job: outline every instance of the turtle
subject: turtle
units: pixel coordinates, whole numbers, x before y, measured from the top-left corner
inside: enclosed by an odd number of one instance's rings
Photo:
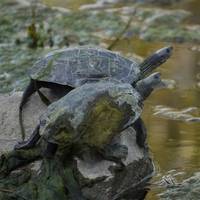
[[[44,155],[49,158],[53,158],[55,155],[62,156],[68,154],[74,147],[76,155],[77,153],[86,148],[93,148],[101,153],[106,158],[110,158],[121,159],[126,157],[127,153],[127,147],[123,145],[119,145],[109,146],[110,140],[116,135],[130,126],[133,126],[137,132],[137,142],[140,147],[146,148],[146,127],[140,116],[142,112],[142,103],[152,92],[161,80],[161,72],[156,72],[138,83],[134,89],[131,84],[118,82],[105,82],[88,83],[76,88],[57,101],[49,105],[44,113],[40,117],[40,122],[31,136],[28,140],[18,143],[15,147],[15,149],[28,149],[34,147],[40,138],[42,138],[42,147]]]
[[[20,124],[22,132],[22,136],[24,139],[24,132],[22,122],[22,110],[24,105],[27,101],[30,96],[37,90],[39,92],[39,88],[44,87],[52,89],[56,93],[59,99],[66,94],[73,89],[86,83],[90,83],[102,81],[113,81],[117,80],[122,82],[120,83],[128,83],[135,87],[135,83],[143,78],[154,69],[160,65],[168,59],[172,55],[173,51],[173,46],[167,46],[157,51],[150,56],[140,64],[130,60],[119,54],[99,47],[93,46],[74,46],[76,47],[65,48],[51,52],[46,55],[38,60],[28,71],[28,75],[30,76],[30,81],[24,92],[19,106],[19,110]],[[43,94],[39,93],[41,97]]]

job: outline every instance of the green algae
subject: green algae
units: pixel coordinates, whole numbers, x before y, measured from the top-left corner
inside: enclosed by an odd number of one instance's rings
[[[25,150],[21,150],[11,151],[1,156],[0,169],[0,199],[8,199],[12,198],[21,199],[36,199],[40,200],[45,199],[71,199],[69,192],[73,195],[77,196],[81,199],[80,187],[72,171],[76,168],[76,163],[71,161],[70,159],[60,159],[62,158],[48,159],[41,157],[41,148],[35,148],[33,149]],[[32,172],[29,170],[24,169],[18,170],[19,166],[28,165],[26,164],[42,158],[42,160],[42,167],[39,173],[36,177],[33,177]],[[15,171],[11,173],[11,171]]]
[[[69,150],[74,152],[75,155],[79,155],[83,153],[89,146],[96,149],[102,151],[109,142],[114,135],[119,132],[121,124],[123,123],[124,113],[122,109],[113,104],[112,99],[110,102],[106,100],[98,100],[92,109],[88,109],[85,114],[82,121],[75,130],[66,125],[66,120],[62,120],[66,128],[61,128],[62,131],[57,136],[52,136],[58,144],[58,149],[56,154],[61,158],[64,153],[64,155],[69,153]],[[66,118],[66,115],[63,117]]]
[[[10,92],[23,90],[29,78],[26,74],[27,69],[31,67],[37,59],[48,52],[52,51],[52,47],[57,49],[65,46],[90,44],[97,45],[102,42],[110,43],[112,45],[124,30],[127,24],[130,23],[130,26],[120,39],[137,36],[144,40],[151,41],[160,41],[177,42],[181,43],[186,42],[194,42],[199,41],[199,25],[193,25],[181,24],[182,21],[186,19],[188,13],[181,10],[172,10],[152,8],[145,8],[141,7],[135,8],[135,13],[131,14],[132,20],[130,21],[130,14],[121,14],[118,12],[109,12],[98,10],[96,12],[88,11],[72,11],[64,12],[48,7],[42,6],[41,4],[35,5],[34,10],[32,5],[23,5],[13,0],[2,0],[0,4],[0,59],[1,63],[0,72],[0,93]],[[176,25],[169,24],[173,17]],[[31,45],[38,49],[30,49]],[[30,29],[35,29],[31,33]]]
[[[77,130],[80,132],[85,132],[88,134],[83,134],[82,140],[88,142],[89,146],[94,147],[98,149],[103,149],[109,142],[114,135],[115,134],[119,132],[122,121],[123,123],[124,116],[124,112],[120,108],[113,104],[112,99],[110,102],[105,100],[101,100],[96,103],[96,104],[92,110],[87,113],[86,114],[82,122],[78,127]]]
[[[41,148],[40,148],[37,147],[30,150],[25,151],[23,150],[19,150],[13,151],[6,153],[5,153],[1,155],[0,164],[0,178],[3,178],[7,176],[10,172],[16,168],[33,161],[36,160],[41,157]]]
[[[139,34],[141,39],[144,39],[149,41],[153,41],[157,40],[159,41],[176,42],[180,43],[191,42],[198,42],[199,40],[200,26],[191,26],[186,27],[182,26],[166,25],[159,25],[161,26],[153,25],[148,25],[150,26],[146,26],[146,30]]]
[[[55,54],[49,62],[48,61],[47,67],[45,67],[43,72],[37,76],[36,80],[39,80],[48,75],[50,71],[51,73],[52,69],[52,65],[53,65],[55,60],[60,56],[61,56],[63,52],[59,52]]]

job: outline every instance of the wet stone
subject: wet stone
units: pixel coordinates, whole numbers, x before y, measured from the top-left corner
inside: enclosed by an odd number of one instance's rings
[[[193,51],[200,51],[200,45],[195,45],[191,47],[190,50]]]
[[[155,183],[158,187],[163,189],[164,191],[156,196],[160,199],[171,199],[171,197],[175,197],[175,199],[198,199],[200,194],[200,189],[199,191],[200,183],[200,173],[198,173],[200,172],[196,173],[191,177],[186,179],[185,177],[186,175],[185,173],[184,176],[179,179],[176,176],[176,174],[170,173],[170,176],[168,177],[163,176],[161,181]]]
[[[155,14],[145,20],[145,23],[152,24],[152,23],[163,24],[175,24],[179,23],[184,19],[190,15],[190,13],[186,11],[182,10],[177,10],[175,11],[171,10],[167,10],[157,9],[155,12]]]
[[[178,83],[176,81],[167,79],[162,79],[161,81],[156,88],[157,89],[164,89],[162,88],[172,89],[176,88],[176,87]]]
[[[168,107],[163,105],[159,105],[154,107],[154,115],[158,115],[162,117],[175,120],[188,122],[192,123],[196,123],[200,121],[200,117],[198,117],[199,113],[199,109],[196,107],[191,107],[180,109],[175,109],[177,108]]]
[[[8,182],[9,184],[0,185],[0,198],[14,198],[16,197],[32,199],[43,199],[47,197],[50,199],[60,198],[73,199],[74,191],[78,199],[116,199],[124,195],[125,191],[131,191],[131,194],[140,196],[148,193],[145,189],[141,191],[134,190],[135,186],[138,186],[140,182],[144,183],[150,179],[155,173],[155,169],[149,153],[146,149],[139,147],[136,142],[136,131],[131,127],[127,129],[115,136],[112,141],[119,144],[124,145],[128,148],[128,154],[126,158],[122,160],[122,165],[115,161],[105,159],[97,152],[93,149],[89,149],[84,153],[82,157],[67,155],[63,158],[57,157],[53,159],[47,159],[42,156],[41,142],[35,148],[26,150],[13,150],[14,145],[21,140],[18,117],[18,106],[22,95],[21,91],[10,95],[0,95],[0,103],[1,107],[0,116],[1,130],[0,128],[1,144],[1,152],[2,156],[0,161],[1,165],[0,172],[0,182]],[[39,117],[46,107],[35,93],[24,108],[23,114],[25,121],[25,128],[27,138],[31,134],[38,122]],[[48,89],[43,91],[52,101],[56,98]],[[9,172],[16,174],[21,180],[17,185],[13,182],[16,178]],[[9,191],[6,193],[1,191]],[[14,160],[10,158],[15,158]]]

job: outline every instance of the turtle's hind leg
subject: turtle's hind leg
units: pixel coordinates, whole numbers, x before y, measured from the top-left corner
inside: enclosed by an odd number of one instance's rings
[[[39,129],[40,127],[41,126],[37,125],[33,133],[27,141],[19,142],[17,145],[16,144],[14,148],[15,150],[20,149],[29,149],[34,147],[40,138],[41,137],[39,133]]]
[[[123,164],[122,161],[124,158],[125,160],[128,154],[128,147],[124,145],[116,143],[113,144],[109,143],[111,144],[107,144],[104,149],[103,152],[101,152],[106,159],[113,161],[117,161],[121,163],[122,164]]]
[[[20,111],[22,111],[23,107],[27,101],[30,96],[35,92],[36,92],[35,83],[34,84],[35,80],[31,79],[30,80],[30,81],[28,85],[23,93],[19,108]],[[37,87],[39,88],[42,87],[38,85]]]
[[[64,96],[72,90],[74,89],[74,88],[67,85],[62,85],[55,83],[46,83],[46,87],[50,88],[57,96],[59,98],[63,97]]]

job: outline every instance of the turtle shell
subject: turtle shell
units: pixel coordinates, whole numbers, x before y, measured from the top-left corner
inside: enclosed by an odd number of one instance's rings
[[[123,83],[131,83],[135,82],[138,78],[140,73],[139,65],[135,62],[129,60],[117,53],[97,47],[91,46],[80,46],[76,47],[67,48],[51,52],[45,56],[39,59],[28,71],[28,75],[33,79],[39,81],[51,82],[56,83],[62,85],[67,85],[73,87],[77,87],[86,83],[96,82],[104,80],[109,81],[113,81],[117,80]]]
[[[86,84],[75,89],[70,92],[65,96],[48,106],[46,111],[40,118],[40,133],[45,140],[51,143],[57,143],[65,145],[74,138],[80,142],[90,143],[90,146],[101,145],[97,148],[103,148],[110,140],[113,135],[120,132],[133,123],[138,119],[142,112],[142,109],[139,104],[141,97],[139,93],[129,84],[117,84],[109,82],[103,82],[101,83]]]

